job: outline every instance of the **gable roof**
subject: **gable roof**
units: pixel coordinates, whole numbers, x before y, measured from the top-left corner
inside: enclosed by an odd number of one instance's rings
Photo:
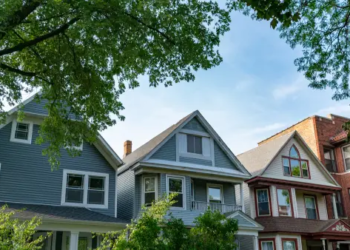
[[[119,166],[123,164],[123,162],[119,156],[117,154],[105,140],[99,133],[96,140],[93,144],[98,150],[105,158],[113,168],[117,169]],[[36,100],[34,100],[37,95],[40,95],[40,92],[34,94],[30,97],[22,102],[22,103],[17,105],[7,112],[8,116],[9,117],[15,113],[19,110],[19,106],[22,105],[24,106],[30,103]],[[24,113],[30,113],[28,114],[34,115],[38,117],[44,117],[48,115],[44,114],[40,114],[36,113],[35,114],[28,112],[24,111]],[[0,129],[5,125],[7,124],[0,124]],[[12,121],[8,119],[6,123],[8,123]]]
[[[127,156],[123,160],[125,164],[119,169],[119,173],[124,172],[135,164],[141,161],[154,153],[163,145],[174,135],[192,119],[197,118],[203,127],[207,130],[209,134],[215,141],[224,152],[226,152],[228,157],[236,166],[239,170],[246,174],[250,176],[250,174],[240,162],[221,138],[206,120],[198,110],[191,113],[183,118],[175,124],[171,126],[155,137],[143,145]]]
[[[269,166],[270,164],[277,156],[284,147],[292,138],[296,138],[299,142],[305,149],[309,156],[313,159],[315,163],[319,168],[335,185],[339,187],[339,185],[336,181],[324,166],[315,154],[310,148],[298,132],[296,131],[291,132],[273,140],[267,142],[253,149],[239,155],[238,156],[239,160],[244,164],[254,177],[262,175]]]

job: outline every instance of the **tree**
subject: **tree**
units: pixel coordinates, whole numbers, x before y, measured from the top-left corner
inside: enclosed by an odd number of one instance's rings
[[[41,223],[40,219],[35,217],[28,221],[24,221],[22,222],[17,219],[12,218],[15,213],[13,211],[9,212],[6,211],[7,206],[3,206],[0,210],[0,249],[5,250],[38,250],[42,248],[43,243],[46,238],[52,236],[49,232],[46,237],[42,235],[35,239],[33,237],[35,230]]]
[[[124,249],[135,250],[148,249],[157,250],[229,250],[236,249],[235,238],[235,234],[238,229],[237,221],[233,219],[229,219],[218,211],[207,210],[195,220],[195,226],[189,230],[184,224],[182,220],[166,215],[171,205],[175,203],[174,198],[177,194],[172,194],[168,197],[165,197],[154,203],[149,207],[143,207],[143,212],[138,220],[133,221],[123,232],[114,232],[103,234],[103,240],[99,250],[104,250],[108,249],[115,250],[120,250]]]
[[[220,8],[217,2],[194,0],[188,1],[152,0],[148,1],[112,0],[105,1],[99,0],[3,0],[0,4],[0,114],[2,121],[6,115],[3,109],[5,100],[12,105],[21,100],[21,91],[42,90],[37,99],[47,99],[46,107],[49,113],[42,125],[37,143],[49,142],[49,146],[44,151],[53,167],[58,167],[62,147],[80,144],[82,139],[90,143],[96,139],[97,133],[116,123],[111,114],[123,121],[124,117],[120,112],[124,108],[118,97],[128,88],[135,88],[139,86],[139,76],[148,75],[150,86],[156,87],[160,84],[168,86],[181,81],[194,81],[194,71],[201,69],[208,69],[219,64],[223,60],[217,50],[221,36],[229,30],[230,17],[228,9]],[[68,151],[73,155],[78,153],[72,149]]]

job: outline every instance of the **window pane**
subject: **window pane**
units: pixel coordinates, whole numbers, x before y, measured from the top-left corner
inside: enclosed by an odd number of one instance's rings
[[[88,204],[97,204],[101,205],[102,204],[103,206],[104,202],[104,197],[105,193],[106,192],[102,191],[89,190],[88,193]]]
[[[305,205],[307,214],[307,218],[310,219],[317,219],[317,214],[315,200],[313,197],[305,197]]]
[[[28,132],[26,132],[16,131],[15,134],[15,138],[18,139],[23,140],[27,140],[28,138]]]
[[[290,151],[290,157],[295,158],[299,158],[299,155],[295,147],[293,146]]]
[[[290,216],[292,215],[290,199],[290,195],[288,190],[277,189],[278,200],[278,204],[279,214],[281,216]]]
[[[104,179],[106,178],[102,177],[95,177],[91,176],[90,178],[89,176],[89,189],[100,190],[104,190]]]
[[[296,248],[295,241],[283,241],[283,250],[296,250]]]
[[[172,192],[182,192],[182,179],[169,179],[169,191]]]
[[[202,138],[198,136],[191,135],[187,135],[187,152],[191,153],[202,154]]]
[[[306,161],[301,161],[302,173],[303,177],[305,178],[309,178],[309,173],[308,166]]]
[[[66,191],[66,202],[79,203],[83,203],[83,196],[84,190],[82,189],[73,189],[67,188]]]
[[[16,130],[19,131],[27,132],[28,130],[28,126],[30,125],[23,123],[17,123],[17,127]]]
[[[270,213],[269,207],[268,192],[267,190],[257,190],[258,210],[259,210],[258,213],[260,215],[269,215]]]
[[[18,139],[22,140],[26,140],[28,139],[28,135],[29,125],[24,123],[17,123],[15,134],[15,138]]]
[[[174,201],[177,201],[171,206],[176,207],[183,207],[183,194],[181,194],[179,193],[174,199]]]
[[[209,200],[210,202],[214,202],[221,203],[221,189],[219,188],[209,187],[208,190],[209,196]]]
[[[346,170],[350,170],[350,158],[347,158],[346,160],[345,158]]]
[[[145,193],[145,205],[148,206],[146,205],[151,205],[152,202],[155,201],[155,193]]]
[[[145,192],[154,192],[155,190],[155,178],[145,178]]]
[[[291,168],[292,176],[296,176],[299,177],[301,176],[300,169],[300,162],[297,160],[295,160],[291,159]]]
[[[80,175],[68,174],[67,177],[67,187],[78,188],[83,188],[84,182],[84,176]]]
[[[275,250],[273,249],[274,245],[273,247],[273,242],[267,241],[269,242],[265,241],[262,241],[261,243],[262,249],[260,250]]]
[[[200,154],[202,154],[202,138],[197,136],[193,137],[195,138],[195,153]]]

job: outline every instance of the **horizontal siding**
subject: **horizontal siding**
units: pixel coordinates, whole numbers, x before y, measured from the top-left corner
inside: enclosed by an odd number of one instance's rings
[[[199,165],[212,166],[212,161],[210,160],[201,159],[197,158],[185,157],[180,156],[179,159],[180,162],[183,162],[195,164]]]
[[[206,132],[207,134],[207,130],[202,126],[197,118],[194,118],[186,124],[183,128],[184,129],[193,130],[195,131]]]
[[[214,152],[215,166],[220,168],[233,169],[238,170],[237,168],[224,152],[214,140]]]
[[[38,135],[39,126],[34,124],[33,133],[32,144],[25,144],[10,142],[10,138],[12,122],[0,130],[0,161],[1,165],[0,178],[0,201],[36,204],[61,205],[62,182],[63,176],[63,169],[96,172],[109,174],[109,186],[108,209],[90,209],[114,217],[115,211],[115,171],[94,146],[84,142],[82,156],[74,157],[70,157],[65,150],[62,150],[62,155],[60,159],[60,169],[51,171],[47,156],[42,156],[42,150],[48,145],[36,145],[35,140]]]
[[[175,135],[172,137],[159,149],[149,158],[153,159],[156,159],[172,161],[176,161],[176,137]]]
[[[316,196],[317,200],[317,204],[319,217],[320,220],[328,220],[327,208],[325,199],[323,195],[309,192],[305,192],[297,190],[296,193],[297,206],[298,216],[300,218],[306,218],[306,213],[305,206],[304,195],[312,195]]]
[[[129,170],[118,176],[117,188],[118,192],[118,213],[117,217],[122,219],[131,220],[134,216],[134,204],[135,190],[137,185],[135,185],[135,178],[134,171]]]
[[[34,99],[23,107],[23,111],[32,113],[44,115],[48,115],[48,112],[45,106],[48,102],[47,100],[42,100],[39,102],[38,102]]]

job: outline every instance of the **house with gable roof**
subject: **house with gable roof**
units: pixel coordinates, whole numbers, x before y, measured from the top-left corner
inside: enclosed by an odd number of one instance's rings
[[[246,208],[243,201],[243,182],[251,178],[250,174],[231,151],[199,111],[195,111],[182,119],[134,151],[130,141],[126,141],[124,145],[124,165],[118,169],[118,218],[127,219],[137,219],[142,211],[142,205],[147,206],[165,194],[177,193],[176,203],[170,209],[173,216],[182,219],[187,227],[194,227],[194,220],[208,208],[220,211],[230,217],[238,220],[239,228],[237,240],[240,245],[256,250],[258,246],[257,236],[262,227],[245,213]]]
[[[265,228],[259,234],[259,247],[263,250],[318,250],[349,249],[347,244],[340,244],[350,239],[350,226],[345,220],[329,218],[327,208],[326,197],[331,195],[342,189],[302,138],[297,131],[292,131],[272,140],[266,142],[251,150],[239,155],[238,158],[245,167],[252,173],[253,177],[245,181],[245,205],[247,213]],[[336,209],[335,198],[332,205]]]
[[[102,233],[119,230],[125,228],[127,221],[117,218],[117,171],[123,162],[100,135],[94,145],[84,142],[76,148],[82,151],[79,157],[70,157],[64,149],[60,160],[60,169],[52,171],[47,158],[42,155],[42,151],[47,145],[37,145],[35,142],[41,123],[47,114],[45,107],[45,99],[37,103],[33,96],[22,103],[25,119],[21,121],[17,121],[18,106],[8,112],[5,124],[0,124],[0,206],[7,205],[7,210],[16,212],[15,217],[21,220],[26,220],[36,216],[42,219],[42,223],[35,234],[34,238],[52,231],[53,235],[44,242],[43,250],[82,250],[95,249],[99,244],[99,237],[92,237],[91,232],[98,232]]]

